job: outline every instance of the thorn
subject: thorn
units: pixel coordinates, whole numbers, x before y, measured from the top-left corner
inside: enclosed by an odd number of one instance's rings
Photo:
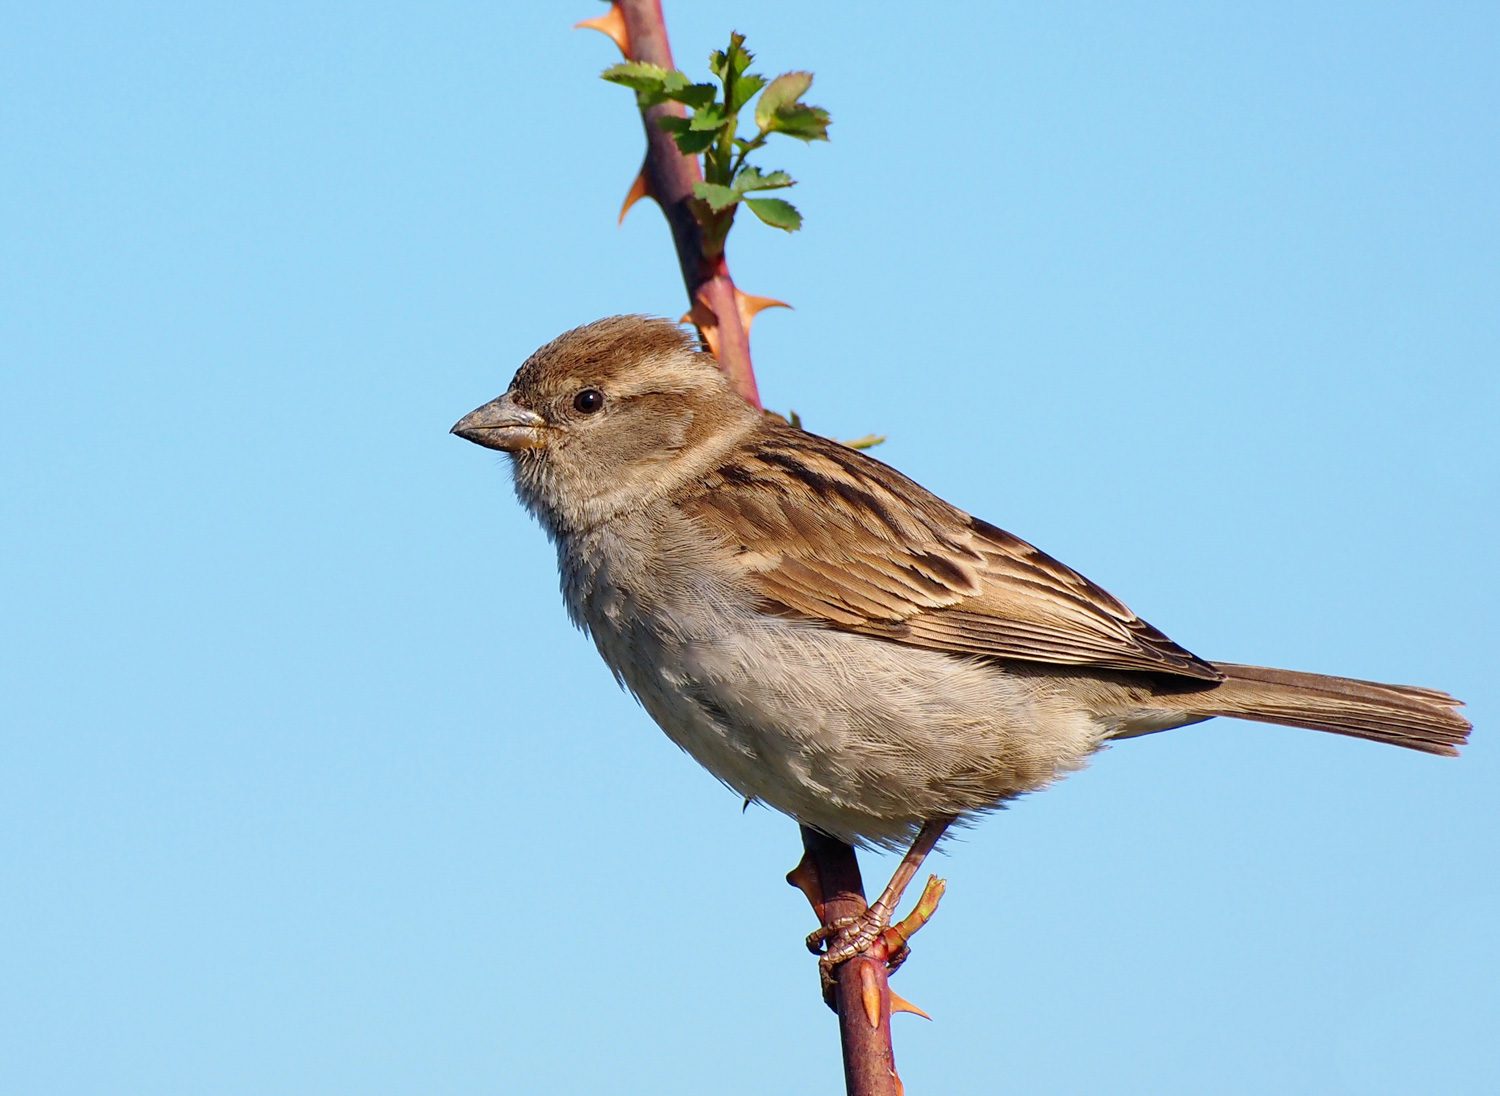
[[[914,1014],[931,1021],[931,1016],[917,1006],[902,997],[892,989],[890,993],[892,1013],[902,1012]]]
[[[718,336],[718,329],[716,324],[701,325],[700,329],[710,352],[716,360],[720,360],[720,342]]]
[[[645,164],[641,168],[631,185],[620,210],[616,224],[622,224],[628,212],[639,201],[650,196]]]
[[[610,4],[609,11],[603,15],[576,23],[573,29],[591,29],[601,32],[611,39],[621,51],[622,56],[629,60],[631,56],[629,37],[622,10],[618,1]]]
[[[736,286],[735,291],[736,305],[744,331],[748,337],[754,317],[763,310],[774,307],[791,308],[786,302],[770,298],[751,295],[744,293]]]
[[[881,1013],[881,990],[880,981],[871,963],[861,961],[859,967],[861,986],[861,996],[865,1014],[872,1028],[878,1027]]]
[[[798,863],[786,876],[787,883],[800,890],[812,907],[815,914],[822,920],[823,912],[824,896],[816,867],[805,853]]]
[[[691,323],[695,325],[712,355],[718,360],[720,345],[717,316],[699,296],[695,296],[693,307],[678,321],[682,323]]]

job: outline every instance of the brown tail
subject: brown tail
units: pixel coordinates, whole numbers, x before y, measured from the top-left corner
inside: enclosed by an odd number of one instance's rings
[[[1215,667],[1227,676],[1218,686],[1179,700],[1191,701],[1196,712],[1320,730],[1390,744],[1438,755],[1456,756],[1472,726],[1455,710],[1463,703],[1438,690],[1236,664],[1216,663]]]

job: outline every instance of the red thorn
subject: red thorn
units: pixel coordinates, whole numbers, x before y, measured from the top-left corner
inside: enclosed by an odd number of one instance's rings
[[[881,1013],[881,989],[878,978],[870,962],[860,961],[859,969],[862,1002],[867,1020],[872,1028],[878,1027]]]
[[[639,172],[633,181],[620,210],[617,224],[622,224],[627,214],[634,204],[650,195],[645,165],[643,164]]]
[[[613,41],[627,60],[631,57],[629,37],[622,10],[618,2],[611,4],[609,11],[601,16],[574,24],[574,29],[592,29],[603,33]]]
[[[791,305],[779,300],[746,294],[736,287],[735,292],[736,305],[743,329],[748,337],[754,318],[762,311],[769,308],[778,307],[791,309]]]
[[[801,891],[821,920],[823,913],[824,897],[816,866],[805,853],[796,866],[786,876],[787,882]]]
[[[681,317],[680,322],[692,322],[696,327],[712,355],[718,360],[720,348],[719,329],[717,316],[702,299],[701,295],[695,296],[692,309]]]
[[[903,998],[892,990],[890,993],[892,1013],[901,1012],[914,1014],[930,1021],[932,1018],[925,1011]]]

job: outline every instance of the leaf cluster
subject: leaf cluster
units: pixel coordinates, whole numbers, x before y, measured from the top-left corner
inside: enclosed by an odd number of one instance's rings
[[[696,214],[705,234],[705,251],[710,254],[720,253],[737,207],[744,204],[764,223],[789,232],[800,228],[803,218],[792,204],[778,197],[750,196],[794,186],[794,180],[783,170],[764,171],[746,161],[777,133],[803,141],[828,140],[829,112],[802,101],[814,78],[810,72],[787,72],[770,80],[748,70],[754,55],[744,47],[744,35],[732,32],[727,49],[710,54],[709,69],[718,82],[693,83],[683,72],[633,60],[606,68],[601,78],[634,89],[641,110],[667,102],[682,104],[686,111],[658,115],[657,124],[672,135],[681,153],[702,156],[703,180],[695,184]],[[757,131],[750,137],[739,137],[740,113],[759,95],[752,112]]]

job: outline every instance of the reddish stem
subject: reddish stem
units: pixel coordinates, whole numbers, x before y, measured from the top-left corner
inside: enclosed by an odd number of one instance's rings
[[[761,407],[750,354],[748,332],[740,314],[736,288],[722,254],[714,260],[704,254],[702,231],[692,209],[694,183],[703,180],[697,157],[681,153],[671,135],[659,128],[656,120],[665,114],[683,115],[683,106],[671,102],[655,105],[642,112],[647,145],[644,169],[649,193],[659,205],[669,224],[691,308],[711,312],[716,329],[713,340],[720,366],[742,397],[757,408]],[[617,0],[628,35],[631,59],[675,69],[659,0]]]
[[[903,1089],[895,1068],[891,1029],[891,1001],[884,943],[878,942],[867,951],[836,967],[833,1006],[838,1014],[847,1093],[851,1096],[900,1096]],[[853,848],[803,825],[801,831],[806,857],[793,876],[810,868],[814,878],[799,883],[814,883],[809,896],[824,926],[862,914],[866,906],[861,875]]]

